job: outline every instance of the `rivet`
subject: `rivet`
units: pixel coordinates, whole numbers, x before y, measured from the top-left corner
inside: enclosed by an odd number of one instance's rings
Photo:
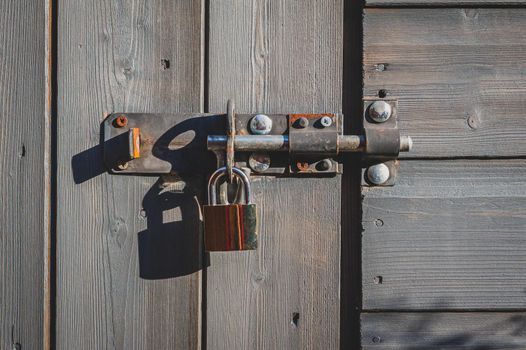
[[[323,116],[320,120],[320,124],[324,127],[329,127],[331,126],[333,121],[331,117],[327,116]]]
[[[124,127],[128,124],[128,120],[126,116],[124,115],[119,115],[114,121],[114,126],[120,128],[120,127]]]
[[[385,183],[389,178],[390,176],[390,172],[388,166],[382,163],[378,164],[376,164],[371,166],[368,168],[366,173],[368,181],[375,185],[381,185]]]
[[[379,343],[381,342],[381,338],[379,336],[375,336],[372,338],[372,342],[375,343]]]
[[[388,120],[391,116],[392,112],[392,108],[390,104],[384,101],[375,101],[369,106],[368,113],[369,117],[374,121],[378,123],[382,123]]]
[[[300,117],[297,121],[297,125],[301,128],[306,128],[309,124],[309,123],[308,119],[304,117]]]
[[[261,114],[256,114],[250,121],[250,131],[254,134],[261,135],[265,135],[269,134],[272,128],[272,123],[273,125],[272,119],[270,119],[267,115]]]
[[[250,155],[249,160],[249,165],[251,169],[257,172],[263,172],[269,169],[270,165],[270,157],[268,154],[264,153],[254,153]]]
[[[317,163],[316,168],[321,171],[327,171],[331,169],[332,168],[332,164],[331,160],[327,159],[324,159]]]
[[[378,227],[382,227],[384,224],[383,220],[379,219],[375,219],[374,222],[374,224]]]

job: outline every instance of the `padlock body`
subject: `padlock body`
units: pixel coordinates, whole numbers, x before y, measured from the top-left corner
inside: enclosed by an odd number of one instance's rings
[[[228,251],[255,250],[257,247],[257,213],[255,204],[230,204],[226,205],[204,205],[204,228],[205,250],[210,251]]]

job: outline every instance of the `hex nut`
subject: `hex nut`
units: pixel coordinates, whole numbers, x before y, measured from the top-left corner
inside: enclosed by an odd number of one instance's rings
[[[306,128],[309,124],[309,123],[308,119],[304,117],[300,117],[297,121],[297,125],[301,128]]]

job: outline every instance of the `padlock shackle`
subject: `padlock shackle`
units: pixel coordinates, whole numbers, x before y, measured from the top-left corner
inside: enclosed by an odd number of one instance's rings
[[[226,176],[227,171],[227,167],[221,167],[214,172],[211,176],[208,183],[208,191],[209,189],[208,198],[208,205],[217,205],[216,190],[216,186],[217,182],[221,177]],[[238,177],[242,180],[244,187],[246,204],[251,204],[251,194],[250,181],[247,175],[239,168],[233,167],[232,169],[233,175]]]

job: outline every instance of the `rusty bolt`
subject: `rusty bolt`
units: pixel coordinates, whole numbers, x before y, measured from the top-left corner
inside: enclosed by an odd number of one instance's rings
[[[117,127],[124,127],[128,124],[128,120],[126,116],[124,115],[119,115],[114,121],[114,126]]]
[[[323,127],[327,127],[331,126],[333,121],[331,117],[327,116],[323,116],[320,120],[320,123]]]
[[[301,161],[296,163],[296,166],[299,171],[307,171],[309,168],[309,164],[306,162],[301,162]]]
[[[369,167],[366,172],[367,178],[369,182],[375,185],[382,185],[388,180],[390,176],[390,172],[388,166],[382,163],[378,164],[376,164]]]
[[[302,128],[306,128],[309,124],[309,123],[308,119],[304,117],[300,117],[297,122],[299,127]]]
[[[331,169],[332,167],[332,163],[329,159],[325,159],[318,162],[317,166],[316,166],[318,170],[323,171],[327,171]]]
[[[382,123],[388,120],[390,117],[392,113],[392,108],[390,104],[384,101],[376,101],[370,105],[368,113],[369,117],[374,121],[378,123]]]

